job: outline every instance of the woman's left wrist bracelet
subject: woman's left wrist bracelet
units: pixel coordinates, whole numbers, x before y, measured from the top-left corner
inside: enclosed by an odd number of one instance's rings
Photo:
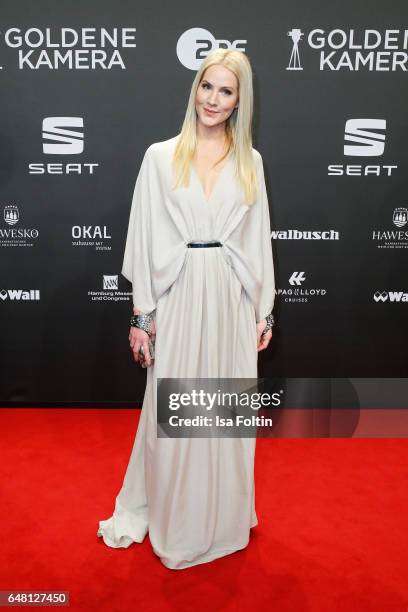
[[[266,323],[266,325],[262,333],[262,335],[264,334],[271,329],[275,324],[274,316],[273,316],[272,312],[265,317]]]
[[[132,315],[130,319],[130,324],[132,327],[136,327],[141,329],[147,332],[150,336],[152,332],[152,327],[153,319],[151,315],[147,314],[140,314],[136,315]]]

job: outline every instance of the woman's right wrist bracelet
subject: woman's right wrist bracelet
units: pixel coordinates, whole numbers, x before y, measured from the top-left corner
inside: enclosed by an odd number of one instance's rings
[[[141,329],[147,332],[151,337],[153,319],[151,315],[147,314],[140,314],[136,315],[132,315],[130,320],[130,324],[132,327],[136,327]]]

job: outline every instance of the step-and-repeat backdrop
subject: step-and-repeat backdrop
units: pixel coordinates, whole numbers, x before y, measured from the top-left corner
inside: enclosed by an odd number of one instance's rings
[[[131,285],[120,275],[132,194],[143,155],[149,144],[172,137],[180,130],[194,73],[208,52],[217,47],[235,48],[248,55],[253,65],[255,94],[254,145],[263,155],[270,207],[276,275],[276,329],[271,347],[259,355],[260,375],[282,377],[405,377],[407,369],[408,260],[407,129],[408,8],[402,0],[388,4],[357,1],[328,4],[322,0],[311,3],[230,2],[168,3],[146,0],[116,3],[100,0],[76,8],[69,2],[3,3],[1,9],[0,52],[1,124],[0,314],[1,354],[1,401],[3,405],[138,405],[143,397],[146,372],[133,362],[128,342],[129,320],[132,308]]]

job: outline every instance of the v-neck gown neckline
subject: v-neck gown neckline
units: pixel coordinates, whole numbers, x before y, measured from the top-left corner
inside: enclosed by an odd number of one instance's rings
[[[231,162],[232,157],[232,153],[230,153],[227,158],[217,177],[212,189],[208,197],[206,196],[203,184],[197,171],[192,161],[190,164],[190,166],[197,180],[200,187],[201,193],[204,201],[206,205],[209,205],[211,201],[213,196],[217,189],[221,181],[221,179],[225,171]]]

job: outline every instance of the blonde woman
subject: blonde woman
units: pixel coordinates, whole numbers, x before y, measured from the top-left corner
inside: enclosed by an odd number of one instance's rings
[[[181,569],[210,561],[247,547],[251,530],[258,523],[255,509],[254,460],[256,438],[157,438],[157,378],[256,378],[258,353],[269,345],[272,335],[275,289],[268,202],[261,154],[252,146],[253,89],[251,64],[241,51],[218,49],[206,56],[194,79],[181,132],[170,139],[150,145],[145,153],[136,182],[131,209],[122,273],[132,284],[134,306],[129,335],[130,347],[136,361],[147,368],[147,384],[137,433],[122,487],[117,496],[113,516],[99,523],[98,535],[110,547],[127,547],[134,542],[142,542],[147,532],[154,551],[167,568]]]

